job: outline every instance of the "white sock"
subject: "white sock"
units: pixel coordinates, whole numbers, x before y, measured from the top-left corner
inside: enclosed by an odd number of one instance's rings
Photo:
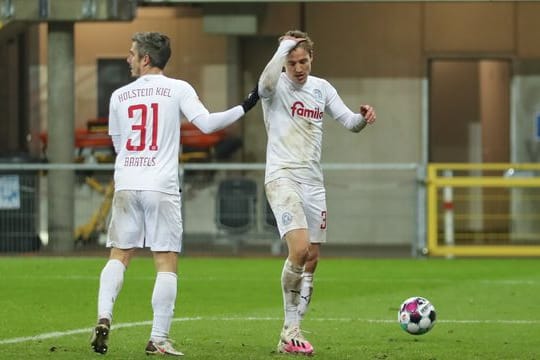
[[[307,272],[302,273],[302,281],[300,293],[300,297],[298,307],[298,313],[300,320],[302,320],[309,307],[312,295],[313,289],[313,273]]]
[[[124,278],[124,273],[126,269],[123,263],[116,259],[110,259],[102,270],[100,278],[100,285],[98,295],[98,320],[104,318],[112,322],[112,316],[114,303],[122,287]]]
[[[152,296],[153,318],[153,322],[151,334],[151,340],[159,342],[168,338],[170,328],[173,316],[177,293],[177,274],[170,272],[158,272],[156,278],[155,284]]]
[[[284,325],[286,327],[299,324],[298,307],[301,282],[302,278],[303,266],[294,265],[287,259],[283,267],[281,279],[285,314]]]

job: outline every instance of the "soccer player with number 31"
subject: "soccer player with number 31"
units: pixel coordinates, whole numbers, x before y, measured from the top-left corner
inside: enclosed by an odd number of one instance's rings
[[[157,273],[152,295],[153,321],[150,337],[145,350],[147,354],[184,355],[175,349],[169,335],[177,293],[177,262],[182,243],[181,196],[179,186],[179,153],[181,117],[186,118],[206,134],[226,127],[240,118],[258,102],[258,95],[256,89],[239,105],[225,111],[211,114],[200,101],[193,87],[184,81],[164,76],[163,70],[171,55],[169,37],[159,32],[134,33],[127,61],[136,80],[114,91],[110,99],[109,131],[117,155],[114,172],[115,190],[112,207],[112,215],[108,233],[107,246],[111,249],[109,259],[101,272],[98,296],[98,323],[94,330],[91,345],[94,351],[103,354],[107,352],[114,303],[122,287],[125,272],[136,248],[151,248]]]

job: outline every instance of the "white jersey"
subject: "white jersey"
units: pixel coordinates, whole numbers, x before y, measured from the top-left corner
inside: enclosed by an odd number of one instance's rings
[[[291,81],[285,73],[281,73],[274,92],[268,97],[262,97],[262,103],[266,128],[268,136],[265,183],[281,177],[289,178],[305,184],[319,185],[323,183],[323,173],[320,165],[322,144],[323,126],[323,116],[326,111],[334,120],[349,111],[343,104],[334,87],[326,80],[310,75],[304,85],[298,85]]]
[[[114,91],[111,96],[109,118],[109,136],[119,136],[120,140],[115,166],[115,190],[145,190],[158,191],[171,194],[179,194],[179,180],[178,176],[180,135],[180,123],[183,116],[191,120],[200,115],[208,114],[208,111],[200,101],[193,87],[185,81],[169,78],[161,74],[143,75],[131,83]]]

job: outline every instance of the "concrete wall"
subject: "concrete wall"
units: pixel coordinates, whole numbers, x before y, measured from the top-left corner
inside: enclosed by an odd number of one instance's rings
[[[537,45],[535,15],[540,13],[540,4],[503,2],[491,3],[307,3],[302,7],[296,4],[268,4],[259,20],[259,35],[240,37],[244,90],[250,89],[262,68],[275,49],[278,35],[289,28],[299,28],[303,19],[307,30],[316,43],[313,73],[326,78],[334,84],[348,105],[355,110],[364,102],[377,106],[380,122],[369,131],[369,136],[344,136],[341,130],[330,125],[326,135],[325,156],[326,161],[416,162],[421,158],[422,84],[427,75],[427,60],[434,58],[482,56],[531,59],[540,58],[540,49]],[[84,126],[87,120],[96,117],[97,85],[96,65],[99,58],[124,58],[129,48],[131,34],[136,31],[156,30],[170,34],[173,41],[173,56],[166,70],[168,75],[182,78],[192,83],[211,110],[218,110],[230,105],[227,99],[227,56],[228,36],[204,33],[202,11],[197,7],[185,6],[162,8],[140,7],[136,20],[129,23],[78,23],[75,28],[76,50],[76,127]],[[404,147],[396,151],[380,141],[381,137],[391,138],[405,135],[409,140]],[[260,143],[253,142],[251,150],[249,142],[245,151],[249,161],[260,161],[262,155]],[[338,141],[346,147],[361,146],[361,152],[333,151],[330,145]],[[242,129],[248,134],[260,134],[260,124],[250,122]],[[40,48],[42,62],[46,62],[46,27],[40,29],[45,46]]]

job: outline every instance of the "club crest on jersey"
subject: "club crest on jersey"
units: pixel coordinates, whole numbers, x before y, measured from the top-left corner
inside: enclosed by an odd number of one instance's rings
[[[282,221],[283,225],[289,225],[292,221],[293,217],[291,213],[287,212],[284,212],[282,216]]]
[[[317,107],[314,109],[310,109],[304,106],[306,105],[300,101],[295,101],[291,107],[292,114],[293,118],[295,115],[298,116],[308,118],[315,120],[321,120],[323,117],[324,113]]]
[[[321,101],[322,99],[322,92],[318,89],[314,89],[313,91],[313,95],[316,100]]]

